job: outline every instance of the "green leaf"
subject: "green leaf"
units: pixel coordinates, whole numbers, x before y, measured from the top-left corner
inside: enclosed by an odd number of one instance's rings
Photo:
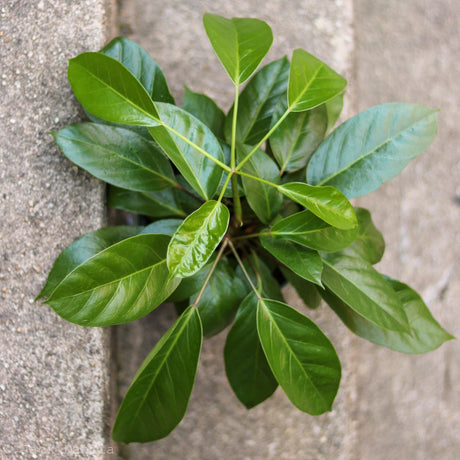
[[[224,113],[211,98],[203,94],[193,92],[189,88],[185,87],[185,92],[182,107],[184,109],[206,125],[213,133],[217,137],[223,139],[224,137],[224,125],[225,115]]]
[[[64,278],[78,266],[93,256],[112,245],[140,233],[143,227],[127,226],[116,226],[103,228],[84,235],[66,247],[57,258],[49,274],[45,285],[37,298],[38,299],[49,296]]]
[[[222,331],[232,321],[239,306],[248,291],[245,285],[239,277],[235,275],[234,271],[227,259],[221,259],[218,263],[207,285],[199,302],[198,307],[203,327],[203,333],[205,337],[211,337]],[[197,296],[195,294],[190,300],[191,303],[195,302]]]
[[[323,259],[323,284],[358,314],[367,320],[384,329],[400,332],[409,332],[408,320],[401,301],[392,288],[372,266],[364,260],[340,254],[333,254]]]
[[[108,191],[108,206],[152,217],[172,217],[174,216],[185,217],[186,213],[181,208],[178,202],[178,193],[176,189],[169,189],[156,192],[135,192],[111,186]]]
[[[162,122],[174,129],[177,134],[173,133],[162,126],[149,128],[150,133],[155,140],[191,186],[203,199],[207,200],[215,194],[220,182],[223,170],[212,160],[186,142],[177,135],[183,136],[220,162],[224,161],[222,149],[219,142],[207,126],[184,110],[170,104],[156,103]]]
[[[358,227],[348,230],[342,230],[332,226],[323,221],[307,210],[299,213],[294,214],[275,223],[268,233],[274,236],[278,236],[315,250],[325,252],[335,252],[345,248],[355,239],[358,231]]]
[[[209,263],[205,265],[202,269],[193,275],[189,277],[183,279],[178,287],[171,295],[166,301],[175,303],[186,302],[188,307],[189,303],[190,305],[189,299],[200,291],[213,264],[211,260],[215,257],[211,257]]]
[[[317,187],[298,182],[284,184],[279,186],[278,190],[285,195],[305,207],[318,217],[333,226],[344,230],[351,229],[357,226],[358,222],[353,207],[344,195],[333,187]]]
[[[327,114],[327,126],[326,133],[329,133],[335,125],[340,116],[343,109],[344,101],[344,96],[345,92],[343,92],[338,95],[332,99],[331,99],[324,104]]]
[[[224,236],[227,230],[230,216],[228,209],[222,203],[215,201],[208,201],[197,210],[186,218],[174,234],[168,247],[167,260],[167,265],[170,272],[170,279],[177,277],[185,278],[192,275],[200,270],[206,263]]]
[[[322,286],[321,280],[322,264],[321,258],[318,253],[296,244],[288,240],[272,236],[267,233],[259,238],[263,247],[275,257],[280,262],[290,269],[295,273],[305,279],[321,286]]]
[[[174,104],[174,99],[168,88],[164,74],[156,62],[139,45],[128,39],[123,37],[117,37],[104,47],[100,52],[105,54],[115,59],[124,65],[136,78],[146,90],[151,97],[153,101],[164,102]]]
[[[130,125],[153,126],[157,125],[159,116],[154,103],[140,82],[118,61],[101,53],[88,52],[79,55],[69,61],[68,78],[75,95],[85,109],[96,116],[108,121]]]
[[[178,219],[162,219],[164,220],[159,220],[150,224],[143,229],[140,233],[143,234],[163,234],[167,235],[172,236],[184,220]]]
[[[431,143],[437,131],[437,111],[420,105],[400,103],[390,103],[376,106],[365,111],[348,120],[331,133],[312,156],[307,169],[307,182],[314,185],[332,185],[349,198],[353,198],[365,195],[375,190],[383,183],[391,179],[404,169],[410,161],[423,152]]]
[[[400,352],[412,354],[425,353],[436,349],[444,342],[455,338],[445,331],[433,317],[420,296],[408,286],[395,280],[387,279],[388,283],[395,291],[401,301],[409,322],[410,332],[398,332],[380,328],[355,312],[336,296],[328,290],[321,292],[325,300],[337,314],[351,331],[361,337],[374,343]]]
[[[259,404],[271,396],[279,385],[272,373],[265,356],[257,332],[257,307],[258,299],[252,291],[244,299],[239,308],[233,325],[227,336],[224,351],[225,366],[227,377],[232,388],[239,400],[249,409]]]
[[[300,277],[291,271],[282,267],[281,266],[281,271],[283,275],[286,279],[292,286],[295,290],[306,307],[313,309],[317,308],[321,303],[321,297],[319,294],[318,290],[314,284]]]
[[[289,66],[289,61],[284,57],[265,66],[256,73],[243,90],[239,96],[236,132],[236,142],[252,145],[257,144],[268,132],[271,126],[275,108],[282,97],[285,96],[287,89]],[[228,142],[231,142],[232,124],[234,107],[232,107],[225,120],[225,136]]]
[[[112,433],[113,441],[126,443],[135,442],[150,442],[167,436],[179,423],[185,414],[194,383],[202,344],[202,333],[200,319],[196,309],[190,305],[160,340],[149,354],[139,369],[122,403],[116,418]]]
[[[307,165],[308,161],[312,154],[323,140],[326,132],[327,122],[326,106],[322,105],[314,109],[306,111],[290,113],[274,132],[270,137],[269,142],[274,156],[282,172],[286,171],[290,172],[302,168]],[[287,102],[283,99],[276,108],[273,115],[272,125],[274,125],[287,109]]]
[[[267,53],[273,41],[273,36],[270,27],[264,22],[260,20],[252,18],[237,18],[227,19],[221,16],[206,13],[203,17],[204,26],[208,37],[215,52],[229,76],[236,85],[242,84],[251,76]]]
[[[241,179],[246,198],[251,208],[263,223],[268,224],[278,213],[282,203],[282,197],[276,188],[253,179],[243,176],[242,175]],[[242,167],[242,172],[252,175],[276,184],[280,183],[280,174],[275,162],[264,152],[259,148]],[[240,145],[237,152],[239,162],[251,152],[251,147]]]
[[[53,137],[66,157],[73,162],[99,179],[116,186],[135,191],[156,191],[173,187],[177,185],[170,163],[162,152],[158,150],[153,142],[148,141],[143,137],[129,130],[95,123],[78,123],[66,127],[54,133]]]
[[[365,260],[373,265],[379,262],[383,256],[385,248],[385,243],[382,235],[373,223],[370,212],[363,208],[355,208],[355,210],[359,225],[358,232],[356,239],[346,248],[341,252],[344,254],[364,259]]]
[[[333,98],[343,91],[347,83],[345,79],[321,61],[304,50],[300,49],[296,49],[293,53],[290,70],[288,92],[288,104],[292,112],[297,112],[311,109]]]
[[[330,341],[312,321],[284,303],[266,299],[259,299],[257,313],[257,327],[260,340],[265,354],[275,377],[292,403],[301,411],[314,415],[318,415],[330,410],[339,386],[341,375],[341,366],[335,350]]]
[[[179,283],[179,279],[168,280],[168,270],[166,264],[166,253],[169,240],[169,236],[156,234],[142,234],[121,241],[103,250],[79,265],[65,277],[52,293],[46,302],[62,317],[71,322],[86,326],[103,326],[119,324],[135,320],[147,314],[160,304],[172,293]]]

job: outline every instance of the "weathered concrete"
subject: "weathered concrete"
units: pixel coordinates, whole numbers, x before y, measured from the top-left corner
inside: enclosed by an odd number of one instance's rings
[[[435,316],[455,337],[460,337],[460,321],[458,313],[458,301],[460,294],[460,247],[459,242],[460,202],[460,168],[458,114],[460,103],[459,81],[460,69],[458,54],[460,47],[460,3],[455,0],[441,0],[434,2],[426,0],[355,0],[357,99],[360,111],[379,103],[394,101],[414,102],[440,108],[438,136],[430,150],[412,163],[402,175],[361,201],[373,210],[376,222],[387,240],[387,253],[379,269],[408,283],[421,292]],[[358,376],[359,392],[358,431],[360,452],[357,458],[371,460],[400,458],[418,460],[457,460],[460,456],[460,345],[458,340],[449,342],[436,351],[424,356],[406,356],[362,342],[359,347]]]
[[[182,423],[168,438],[149,445],[131,445],[123,450],[126,457],[138,460],[147,459],[207,460],[260,459],[354,459],[355,432],[353,423],[354,393],[355,383],[349,371],[351,358],[350,337],[331,313],[325,309],[314,316],[337,347],[344,367],[342,385],[332,413],[316,418],[301,413],[292,406],[279,389],[270,400],[248,412],[234,396],[226,380],[223,364],[222,351],[225,338],[225,333],[205,343],[198,372],[196,384],[187,413]],[[324,2],[320,0],[267,2],[258,0],[249,2],[200,1],[172,2],[145,0],[127,0],[122,3],[120,19],[127,36],[141,44],[161,66],[165,72],[172,91],[180,103],[185,84],[195,91],[204,92],[213,97],[226,109],[232,104],[233,86],[214,54],[202,26],[202,14],[208,11],[227,16],[252,16],[266,20],[273,27],[274,43],[267,60],[278,58],[298,47],[306,48],[346,75],[351,75],[352,17],[351,1]],[[118,356],[120,371],[120,394],[124,395],[138,366],[173,319],[173,313],[163,308],[141,321],[118,328]],[[292,293],[286,293],[290,303],[295,303]]]
[[[107,330],[86,329],[64,322],[47,307],[32,302],[41,288],[54,259],[63,248],[78,236],[102,225],[105,219],[102,185],[71,165],[58,150],[47,133],[78,119],[79,111],[66,80],[67,59],[83,51],[96,49],[106,41],[113,8],[111,2],[103,0],[87,0],[75,2],[64,0],[1,0],[0,5],[0,60],[1,64],[0,161],[1,192],[0,199],[0,300],[0,459],[15,459],[102,458],[104,453],[110,453],[110,445],[106,439],[106,415],[108,408],[109,347]]]

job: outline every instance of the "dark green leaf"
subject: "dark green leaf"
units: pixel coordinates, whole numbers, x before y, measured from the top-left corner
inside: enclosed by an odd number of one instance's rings
[[[307,308],[313,309],[317,308],[321,302],[321,297],[318,292],[318,290],[314,284],[300,277],[291,271],[282,267],[281,266],[281,271],[283,275],[286,279],[293,287],[301,299],[304,303]]]
[[[312,321],[284,303],[266,299],[259,299],[257,313],[257,325],[259,337],[265,354],[275,377],[292,403],[300,410],[313,415],[318,415],[330,410],[339,386],[341,374],[341,366],[335,350],[330,341]]]
[[[257,216],[263,223],[268,224],[278,213],[282,203],[282,197],[276,188],[253,179],[242,176],[242,183],[246,198],[250,206]],[[276,184],[280,183],[280,174],[275,162],[265,153],[259,148],[243,166],[241,170],[244,172]],[[251,151],[251,147],[247,146],[240,146],[237,153],[239,161],[246,157]]]
[[[216,54],[233,82],[237,85],[241,84],[248,79],[268,52],[273,40],[272,32],[269,26],[264,22],[260,20],[252,18],[237,18],[227,19],[221,16],[206,13],[203,17],[203,22],[207,35]]]
[[[104,326],[125,323],[139,318],[147,314],[160,304],[172,293],[179,283],[179,279],[168,280],[168,270],[166,264],[166,251],[170,239],[167,235],[151,234],[143,234],[126,239],[103,250],[85,261],[66,276],[52,293],[46,302],[64,319],[85,326]]]
[[[326,133],[329,133],[335,125],[340,116],[343,108],[344,102],[344,92],[331,99],[324,104],[327,114],[327,126]]]
[[[420,105],[399,103],[390,103],[376,106],[365,111],[348,120],[331,133],[312,156],[307,169],[307,182],[314,185],[333,185],[349,198],[353,198],[365,195],[375,190],[383,183],[391,179],[404,169],[411,160],[423,152],[433,140],[437,130],[437,111]]]
[[[53,137],[67,158],[99,179],[116,186],[135,191],[157,191],[168,188],[175,187],[177,183],[169,162],[162,152],[158,150],[153,142],[149,142],[143,137],[129,130],[95,123],[78,123],[64,128],[54,133]]]
[[[142,231],[143,227],[128,226],[104,227],[81,237],[69,245],[58,257],[54,263],[44,287],[36,299],[49,296],[65,277],[78,266],[94,255],[122,240],[136,235]]]
[[[172,302],[177,303],[186,301],[188,307],[189,303],[189,298],[193,296],[199,292],[202,287],[211,268],[213,264],[211,261],[213,257],[212,256],[209,263],[204,266],[200,271],[193,275],[189,277],[183,279],[178,287],[171,295],[167,300],[167,302]]]
[[[356,215],[358,219],[359,228],[356,239],[346,248],[342,251],[344,254],[364,259],[365,260],[374,265],[380,261],[384,253],[385,247],[385,243],[382,235],[373,223],[370,212],[363,208],[355,208]]]
[[[215,194],[220,182],[223,170],[212,160],[183,140],[180,136],[184,137],[221,162],[225,161],[222,150],[219,142],[207,126],[184,110],[170,104],[156,103],[162,122],[174,129],[177,134],[171,133],[171,131],[162,126],[149,128],[150,133],[194,190],[204,199],[209,199]]]
[[[327,120],[326,106],[322,105],[314,109],[306,111],[290,113],[274,132],[270,137],[269,142],[274,156],[282,172],[287,171],[293,171],[301,168],[307,165],[309,158],[323,140],[326,132]],[[274,112],[272,123],[274,125],[279,118],[283,115],[287,108],[287,102],[283,99],[279,103]]]
[[[225,366],[227,377],[232,388],[239,400],[249,409],[259,404],[273,394],[278,384],[271,371],[261,346],[257,331],[257,297],[251,292],[244,299],[239,308],[233,325],[227,336],[224,351]]]
[[[318,217],[333,226],[344,230],[351,229],[357,226],[358,222],[353,207],[344,195],[333,187],[317,187],[298,182],[286,183],[280,186],[278,190],[285,195],[305,207]]]
[[[454,338],[442,328],[432,316],[422,299],[415,291],[408,286],[395,280],[388,279],[389,284],[396,292],[402,303],[409,322],[410,332],[398,332],[380,328],[355,312],[336,296],[328,290],[321,292],[325,300],[337,314],[351,331],[361,337],[379,345],[384,346],[396,351],[412,354],[429,352],[437,348],[446,341]]]
[[[167,263],[170,273],[170,278],[179,277],[184,278],[192,275],[200,270],[207,262],[227,231],[230,215],[228,210],[223,204],[216,201],[208,201],[202,205],[199,209],[186,218],[173,236],[168,248]]]
[[[323,284],[358,314],[381,328],[392,331],[409,332],[409,323],[401,301],[389,284],[383,278],[369,263],[364,260],[340,254],[332,254],[323,260]]]
[[[205,337],[210,337],[222,331],[232,321],[239,306],[248,291],[245,285],[239,277],[235,275],[234,271],[230,265],[228,259],[221,259],[218,263],[208,283],[198,304],[198,308],[203,327],[203,332]],[[190,300],[191,304],[196,301],[196,294]]]
[[[193,387],[202,344],[202,333],[200,319],[196,308],[190,306],[160,340],[147,357],[139,369],[121,405],[113,428],[112,437],[116,442],[149,442],[165,437],[177,426],[184,416]]]
[[[239,97],[236,132],[236,138],[237,142],[250,145],[255,145],[267,134],[271,126],[274,110],[280,98],[286,94],[288,81],[289,63],[286,58],[282,58],[267,65],[260,70],[255,75],[249,82],[241,93]],[[225,136],[228,142],[231,142],[232,124],[234,107],[232,107],[227,116],[225,122]]]
[[[260,240],[264,248],[295,273],[305,279],[321,286],[322,286],[321,280],[322,264],[321,258],[318,253],[296,244],[288,240],[273,236],[266,233],[265,236],[261,236]]]
[[[172,217],[174,216],[185,217],[186,213],[180,207],[177,197],[178,193],[176,189],[169,189],[156,192],[135,192],[111,186],[108,192],[108,206],[152,217]]]
[[[296,49],[293,53],[290,70],[288,93],[288,104],[291,110],[295,112],[311,109],[330,100],[343,91],[347,84],[346,80],[321,61],[304,50],[300,49]]]
[[[152,100],[147,92],[138,80],[118,61],[101,53],[87,52],[69,60],[68,77],[75,95],[85,109],[96,116],[108,121],[132,125],[154,126],[158,124],[158,113]]]
[[[89,112],[83,107],[83,112],[84,110],[86,116],[91,122],[99,124],[127,129],[143,137],[152,143],[152,138],[146,126],[129,125],[112,122],[106,121],[101,118],[97,117]]]
[[[276,222],[272,228],[268,233],[294,242],[315,250],[323,252],[335,252],[345,248],[355,239],[358,231],[358,227],[348,230],[343,230],[333,227],[317,217],[309,211],[304,211],[292,215]]]
[[[128,39],[123,37],[118,37],[114,39],[100,51],[122,63],[136,78],[143,86],[154,101],[165,102],[174,104],[174,99],[170,93],[163,73],[157,63],[140,46]]]
[[[196,93],[186,87],[182,107],[185,110],[194,116],[206,125],[213,133],[217,137],[223,139],[224,135],[224,126],[225,114],[217,105],[213,100],[204,94]]]
[[[172,236],[184,220],[178,219],[162,219],[164,220],[159,220],[150,224],[143,229],[140,233],[144,234],[148,233],[157,234],[163,234],[167,235]]]

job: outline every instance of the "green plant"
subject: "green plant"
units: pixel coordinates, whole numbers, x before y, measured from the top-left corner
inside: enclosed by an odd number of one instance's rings
[[[109,185],[108,205],[148,216],[152,222],[146,226],[107,227],[85,235],[66,248],[56,260],[40,296],[64,319],[85,326],[108,326],[132,321],[144,316],[164,301],[173,301],[180,316],[145,359],[123,401],[113,429],[114,440],[125,442],[147,442],[167,436],[184,416],[194,381],[203,337],[215,335],[234,322],[228,334],[224,354],[227,376],[237,397],[248,409],[262,402],[280,385],[297,408],[315,416],[330,410],[340,382],[341,366],[331,342],[309,318],[284,303],[280,286],[289,281],[308,308],[317,308],[322,297],[353,332],[372,342],[406,353],[424,353],[452,338],[431,315],[420,296],[407,285],[379,274],[373,267],[383,257],[384,241],[366,209],[352,207],[348,199],[365,195],[393,177],[430,144],[437,130],[436,110],[413,104],[386,104],[374,107],[348,120],[331,133],[341,111],[346,80],[305,50],[295,50],[290,61],[283,57],[254,73],[272,44],[272,32],[267,24],[257,19],[239,18],[228,19],[208,14],[203,17],[206,32],[217,55],[234,84],[235,101],[227,116],[209,97],[186,90],[182,108],[175,106],[162,72],[148,54],[128,39],[116,38],[98,53],[83,53],[70,61],[68,76],[75,95],[87,112],[91,122],[74,124],[52,134],[66,157]]]

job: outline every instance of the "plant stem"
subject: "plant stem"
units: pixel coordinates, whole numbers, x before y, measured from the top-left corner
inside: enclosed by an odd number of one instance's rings
[[[273,187],[277,189],[279,188],[279,185],[276,184],[266,180],[241,171],[237,171],[237,174],[241,175],[260,182],[268,185]]]
[[[233,238],[234,241],[244,240],[246,239],[255,238],[263,235],[267,235],[267,233],[263,233],[259,232],[260,233],[250,233],[252,234],[238,236]]]
[[[227,237],[224,237],[224,241],[221,246],[214,262],[208,274],[198,295],[194,303],[193,304],[194,307],[197,307],[199,302],[210,279],[215,270],[216,267],[221,258],[224,251],[227,245],[230,241]]]
[[[224,195],[227,188],[228,184],[230,180],[233,176],[232,174],[228,174],[226,181],[225,181],[223,186],[219,197],[217,201],[220,203]]]
[[[242,209],[240,197],[238,191],[238,185],[237,178],[233,172],[236,168],[236,136],[237,116],[238,112],[239,92],[239,85],[235,83],[235,91],[233,112],[232,125],[231,152],[231,171],[232,169],[231,177],[232,185],[234,221],[237,227],[243,226],[242,213]]]

